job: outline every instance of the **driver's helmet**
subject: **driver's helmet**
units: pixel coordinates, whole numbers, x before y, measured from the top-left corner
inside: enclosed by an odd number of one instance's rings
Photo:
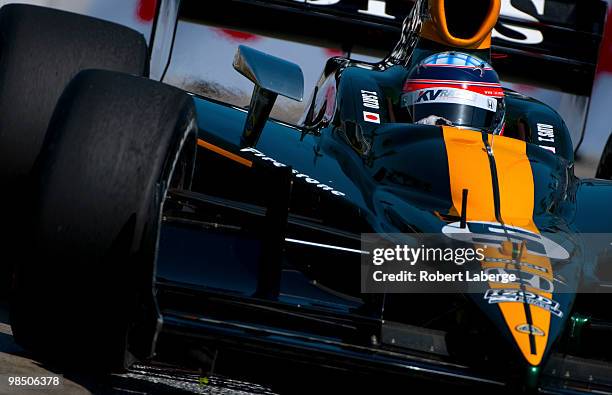
[[[498,134],[503,132],[505,113],[504,93],[497,74],[488,63],[472,55],[456,52],[443,52],[428,57],[412,68],[404,85],[401,104],[408,112],[414,123],[437,125],[446,125]]]

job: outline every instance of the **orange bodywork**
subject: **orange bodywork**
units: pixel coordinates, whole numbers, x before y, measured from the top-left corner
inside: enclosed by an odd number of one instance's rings
[[[499,223],[495,211],[491,163],[481,133],[457,129],[450,127],[443,127],[443,131],[447,154],[453,207],[450,212],[460,212],[462,205],[462,191],[468,188],[469,194],[466,216],[468,222],[484,222]],[[519,140],[498,136],[488,135],[488,141],[492,149],[496,169],[501,217],[505,225],[516,227],[538,234],[540,233],[533,220],[534,198],[534,186],[532,170],[526,151],[526,143]],[[519,349],[530,364],[536,366],[541,363],[547,343],[552,313],[539,307],[516,302],[505,302],[498,305]],[[520,255],[520,261],[542,268],[544,272],[522,267],[522,271],[547,278],[552,281],[552,267],[548,258],[531,254],[525,248]],[[492,258],[492,262],[482,262],[482,268],[508,268],[508,264],[499,262],[499,258],[508,261],[513,261],[512,249],[479,247],[485,248],[485,258]],[[542,330],[544,334],[533,335],[534,348],[530,341],[530,333],[516,329],[528,322],[526,309],[529,309],[532,325]],[[488,283],[491,289],[520,289],[520,284]],[[550,293],[526,287],[526,291],[548,298],[553,297]]]
[[[206,149],[214,152],[231,160],[247,167],[253,167],[253,162],[233,153],[222,148],[207,142],[201,139],[197,139],[197,145]]]

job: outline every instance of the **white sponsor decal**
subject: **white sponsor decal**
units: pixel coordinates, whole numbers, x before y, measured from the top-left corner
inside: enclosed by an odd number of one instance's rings
[[[378,95],[376,91],[371,91],[361,90],[361,94],[362,102],[363,107],[371,111],[363,111],[364,121],[372,123],[380,124],[380,114],[376,111],[380,111],[380,107]]]
[[[527,334],[531,334],[535,336],[539,336],[541,337],[545,336],[545,332],[539,328],[533,325],[525,324],[520,324],[522,325],[518,325],[515,329],[519,332]]]
[[[314,5],[318,5],[325,6],[338,4],[341,0],[294,0],[297,2],[305,3]]]
[[[541,143],[550,143],[555,144],[555,133],[554,128],[552,125],[537,123],[538,137],[538,141]],[[556,154],[556,149],[554,146],[540,145],[540,147],[550,151]]]
[[[528,28],[519,26],[509,23],[499,23],[504,27],[518,34],[519,38],[509,37],[501,33],[496,29],[493,30],[492,35],[493,38],[498,38],[506,41],[523,44],[534,45],[540,44],[544,41],[544,37],[541,31],[533,28]],[[500,14],[504,16],[530,22],[539,22],[538,19],[518,9],[512,4],[511,0],[502,0],[501,5],[501,10]],[[543,16],[545,9],[546,0],[531,0],[535,7],[538,14]]]
[[[494,258],[486,257],[483,262],[490,263],[501,263],[509,265],[510,264],[514,265],[518,265],[519,267],[523,267],[535,270],[544,273],[548,273],[548,269],[544,267],[529,263],[525,262],[518,262],[518,263],[512,260],[508,259],[498,258]]]
[[[380,124],[380,115],[376,113],[365,111],[363,111],[364,121],[372,123]]]
[[[501,23],[502,26],[512,31],[517,36],[513,37],[507,36],[495,29],[493,31],[493,37],[511,42],[530,45],[535,45],[540,44],[545,40],[542,32],[536,28],[519,26],[512,23]],[[387,0],[369,0],[358,11],[359,13],[372,16],[389,19],[396,19],[396,17],[387,13]],[[540,21],[535,17],[518,9],[512,4],[512,0],[501,0],[501,15],[507,17],[523,21],[532,22],[536,23]],[[334,6],[342,3],[342,0],[294,0],[295,2],[318,6]],[[546,7],[546,0],[530,0],[535,8],[538,15],[543,15]]]
[[[501,23],[502,26],[512,31],[516,36],[510,37],[494,29],[492,37],[501,39],[506,41],[523,44],[534,45],[540,44],[545,40],[542,32],[536,28],[519,26],[512,23]],[[387,13],[387,0],[367,0],[367,4],[364,0],[364,5],[358,11],[359,13],[372,16],[389,19],[396,19],[396,17]],[[532,22],[536,23],[540,21],[535,17],[518,9],[512,4],[512,0],[501,0],[501,15],[507,17],[523,21]],[[342,0],[294,0],[295,2],[318,6],[334,6],[342,3]],[[530,0],[534,7],[538,15],[543,15],[546,7],[546,0]]]
[[[392,15],[387,14],[386,9],[386,0],[367,0],[367,4],[365,5],[365,9],[359,9],[358,12],[363,14],[385,18],[390,19],[395,19],[396,17]],[[294,1],[307,4],[321,6],[330,6],[335,5],[341,2],[343,0],[294,0]]]
[[[498,223],[482,221],[474,221],[468,223],[465,228],[461,228],[460,221],[444,226],[442,230],[443,234],[453,239],[471,243],[492,246],[501,246],[503,241],[511,241],[520,245],[525,240],[527,250],[530,254],[547,257],[551,259],[565,260],[569,258],[570,254],[565,248],[547,237],[518,227],[514,227]]]
[[[370,109],[379,110],[380,108],[379,102],[378,95],[377,93],[373,91],[369,91],[361,90],[362,100],[363,106]]]
[[[563,318],[563,313],[560,309],[560,304],[557,302],[544,296],[536,294],[531,292],[513,289],[490,289],[486,291],[484,298],[489,304],[510,303],[524,303],[541,308],[560,318]]]
[[[303,180],[307,183],[315,185],[322,190],[327,191],[336,196],[346,196],[346,194],[342,192],[338,191],[331,187],[316,180],[305,174],[301,173],[294,169],[292,171],[295,177]],[[285,164],[277,161],[267,156],[258,150],[254,148],[248,147],[250,148],[244,148],[239,151],[244,152],[249,152],[254,154],[254,155],[262,160],[271,162],[275,167],[289,167]]]
[[[407,105],[413,105],[433,103],[463,104],[483,109],[492,112],[496,112],[497,108],[497,100],[488,96],[462,89],[452,88],[436,88],[432,89],[422,89],[407,93],[404,98]]]
[[[368,0],[367,9],[363,10],[357,10],[361,13],[369,15],[381,17],[391,19],[395,19],[395,16],[390,15],[386,13],[386,1],[382,0]]]

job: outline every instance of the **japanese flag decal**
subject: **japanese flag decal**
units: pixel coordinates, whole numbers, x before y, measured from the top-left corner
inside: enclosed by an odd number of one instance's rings
[[[380,124],[380,115],[376,113],[365,111],[363,111],[364,121],[373,123]]]

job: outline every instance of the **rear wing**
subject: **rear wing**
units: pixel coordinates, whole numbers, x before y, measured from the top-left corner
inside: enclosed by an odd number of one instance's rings
[[[538,85],[549,84],[568,92],[589,96],[595,72],[606,19],[607,3],[601,0],[502,0],[501,17],[493,34],[494,65],[507,80],[534,82]],[[251,15],[240,25],[248,28],[250,24],[254,30],[265,29],[266,25],[273,26],[277,33],[303,36],[305,40],[312,38],[341,40],[343,47],[356,47],[389,52],[399,37],[402,22],[415,2],[411,0],[218,0],[214,2],[215,12],[209,1],[184,0],[183,12],[215,19],[214,15],[222,11],[226,19],[228,15]],[[551,75],[560,73],[571,73],[572,78],[559,79]]]

